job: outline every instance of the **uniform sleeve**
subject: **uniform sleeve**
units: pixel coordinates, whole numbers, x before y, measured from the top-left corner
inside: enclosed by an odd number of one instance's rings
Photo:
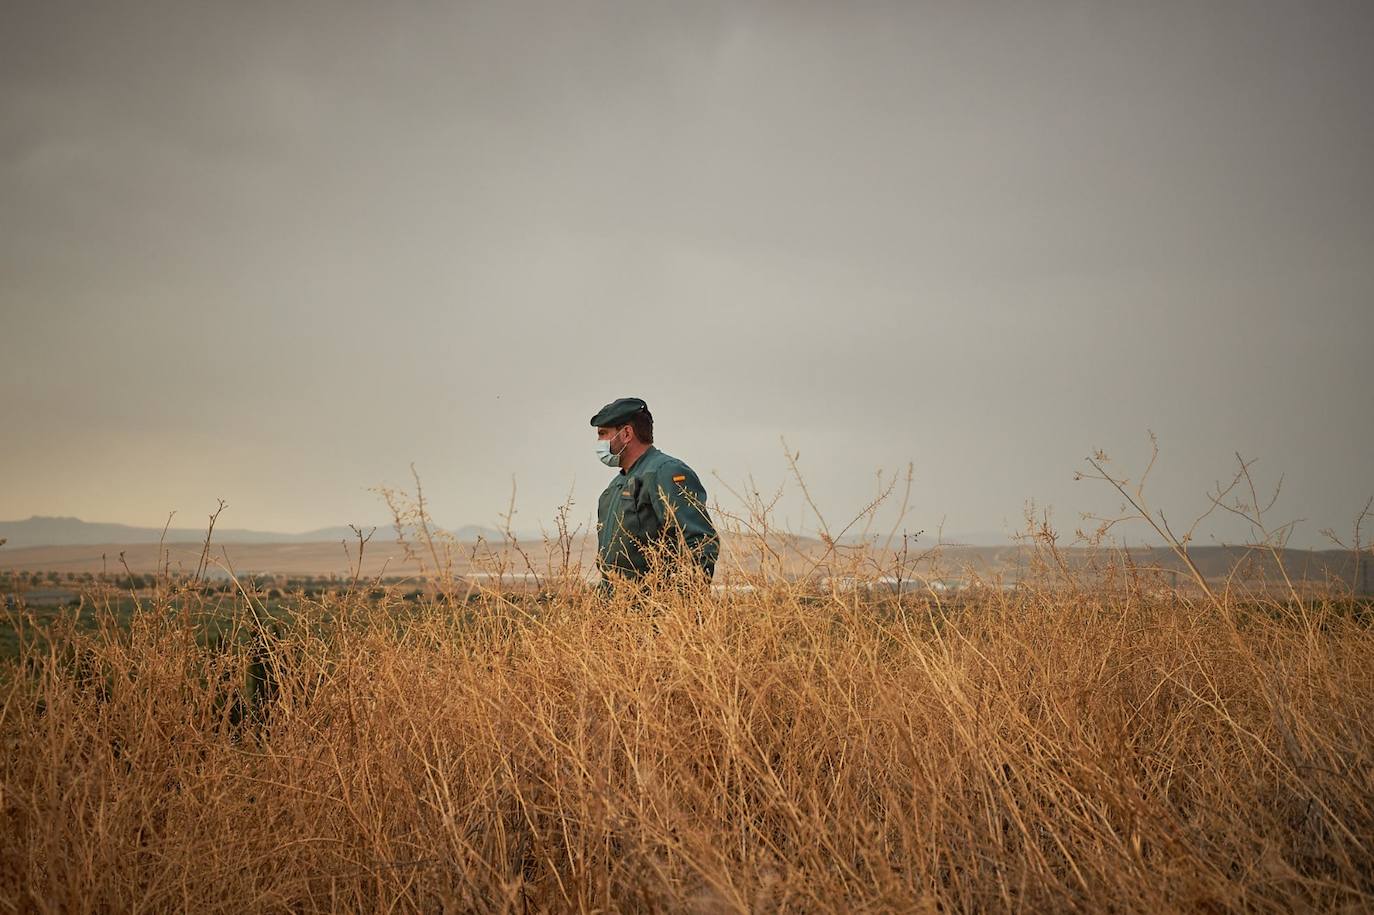
[[[708,577],[713,574],[719,551],[719,539],[706,508],[707,494],[696,474],[682,462],[673,460],[667,462],[655,472],[653,481],[655,488],[651,503],[668,536],[673,537],[680,533],[695,562],[705,571]]]

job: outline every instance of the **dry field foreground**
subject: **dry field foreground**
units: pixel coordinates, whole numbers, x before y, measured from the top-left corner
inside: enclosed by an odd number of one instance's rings
[[[260,628],[240,605],[241,638],[205,646],[192,594],[170,608],[148,606],[126,630],[33,637],[19,663],[0,676],[0,908],[11,910],[381,911],[1363,911],[1374,907],[1374,638],[1368,609],[1348,599],[1294,603],[1172,594],[1128,579],[1081,576],[1010,590],[987,589],[944,604],[936,593],[883,599],[776,584],[748,593],[599,598],[571,581],[539,600],[487,591],[460,609],[343,597],[301,602],[293,629]]]

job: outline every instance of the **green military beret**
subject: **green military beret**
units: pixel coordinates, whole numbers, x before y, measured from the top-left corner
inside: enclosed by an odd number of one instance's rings
[[[648,410],[646,402],[639,398],[627,397],[617,399],[599,410],[591,419],[590,424],[595,427],[611,427],[629,423],[632,417],[642,411]]]

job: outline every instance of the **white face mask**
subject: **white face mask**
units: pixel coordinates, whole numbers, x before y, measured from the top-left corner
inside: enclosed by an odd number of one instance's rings
[[[611,439],[598,440],[596,444],[596,452],[599,459],[603,464],[612,467],[617,467],[620,463],[620,453],[611,451],[611,441],[614,437],[613,435]]]

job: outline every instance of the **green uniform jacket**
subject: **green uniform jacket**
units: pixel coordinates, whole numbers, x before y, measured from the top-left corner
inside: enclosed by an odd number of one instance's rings
[[[603,574],[611,572],[638,578],[648,572],[650,561],[645,549],[662,543],[671,551],[684,543],[692,559],[709,577],[713,574],[719,551],[719,540],[706,508],[707,494],[697,475],[685,463],[650,446],[634,463],[628,472],[618,471],[600,497],[598,505],[598,562]]]

